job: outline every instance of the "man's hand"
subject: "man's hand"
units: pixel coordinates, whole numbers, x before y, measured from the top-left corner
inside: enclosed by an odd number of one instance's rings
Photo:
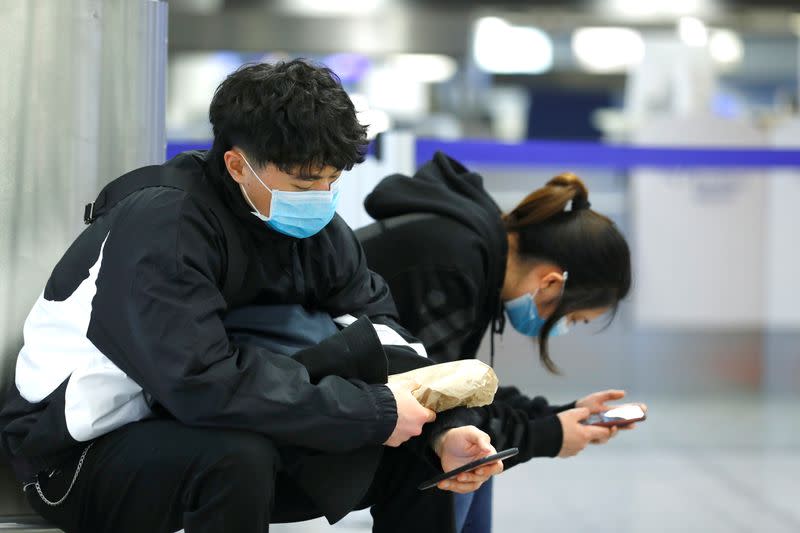
[[[449,430],[442,434],[434,445],[434,450],[441,459],[442,469],[446,472],[454,469],[476,460],[496,453],[495,449],[490,443],[490,436],[473,426],[464,426]],[[476,471],[464,472],[453,478],[441,482],[436,486],[441,489],[464,494],[475,491],[492,476],[500,473],[504,470],[502,460],[480,466]]]
[[[424,407],[415,399],[411,392],[419,388],[419,384],[413,381],[405,381],[387,385],[394,395],[397,408],[397,423],[393,432],[384,444],[393,447],[397,447],[413,437],[420,435],[424,424],[435,420],[436,416],[435,412]]]
[[[590,413],[589,409],[585,407],[581,407],[561,412],[558,416],[562,426],[563,438],[561,451],[558,456],[563,458],[572,457],[582,451],[589,443],[600,444],[607,442],[610,437],[616,434],[616,428],[611,429],[597,426],[590,426],[579,423],[588,417]]]

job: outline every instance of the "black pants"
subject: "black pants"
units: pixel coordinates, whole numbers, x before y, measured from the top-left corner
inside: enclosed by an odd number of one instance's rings
[[[258,533],[268,531],[268,523],[303,521],[321,516],[312,503],[280,470],[280,454],[268,438],[251,432],[188,427],[172,420],[150,420],[127,425],[97,440],[89,450],[68,498],[58,506],[47,506],[32,485],[25,488],[28,500],[36,511],[68,533],[175,532],[185,527],[186,533],[213,532]],[[381,464],[360,508],[371,507],[375,532],[415,531],[446,532],[453,530],[452,509],[446,495],[432,491],[421,493],[414,486],[428,471],[419,459],[403,449],[386,448]],[[52,477],[40,476],[43,494],[51,501],[60,500],[71,483],[78,461],[76,457],[57,468]]]

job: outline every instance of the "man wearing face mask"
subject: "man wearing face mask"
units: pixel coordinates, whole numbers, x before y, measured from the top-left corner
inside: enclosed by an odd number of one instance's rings
[[[537,341],[540,361],[549,371],[557,370],[549,355],[548,338],[566,333],[572,323],[586,323],[614,310],[630,289],[630,255],[625,239],[612,221],[591,209],[585,184],[574,174],[562,174],[526,196],[514,209],[504,215],[483,187],[482,177],[439,151],[411,177],[396,174],[385,178],[365,200],[365,209],[378,222],[357,231],[370,267],[386,279],[394,296],[402,324],[424,343],[432,359],[443,362],[476,357],[483,336],[489,331],[494,360],[494,336],[503,332],[506,318],[517,331]],[[624,391],[611,390],[594,393],[568,405],[554,406],[541,396],[530,398],[513,387],[500,387],[493,405],[471,411],[474,425],[487,429],[498,448],[518,447],[521,454],[505,462],[507,469],[535,457],[572,457],[591,443],[604,443],[617,431],[580,424],[583,419],[606,408],[606,402],[623,398]],[[491,484],[485,484],[475,495],[455,496],[456,530],[473,533],[489,531],[491,514],[474,509],[491,509]],[[439,494],[444,501],[451,496]]]
[[[457,410],[437,417],[413,398],[414,383],[386,386],[387,375],[430,364],[421,345],[396,322],[396,310],[384,280],[370,272],[354,234],[335,213],[340,173],[362,161],[367,139],[350,100],[331,71],[299,60],[275,65],[247,65],[229,76],[217,89],[209,111],[215,142],[209,153],[183,153],[163,165],[139,168],[111,182],[85,210],[86,228],[61,259],[27,319],[14,387],[0,415],[2,445],[33,508],[64,531],[121,532],[263,532],[270,522],[303,520],[323,515],[334,523],[353,508],[372,507],[377,531],[393,531],[398,513],[413,512],[418,502],[397,488],[494,452],[487,434],[459,422],[469,410]],[[280,340],[228,334],[230,318],[251,307],[275,309],[279,319],[292,313],[324,316],[331,330],[279,351]],[[451,485],[453,491],[471,492],[503,467],[497,462],[469,480]],[[422,524],[419,531],[446,531],[448,521]],[[274,336],[308,333],[278,330]]]

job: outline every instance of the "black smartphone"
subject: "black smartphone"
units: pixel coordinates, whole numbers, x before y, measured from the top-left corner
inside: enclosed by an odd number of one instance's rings
[[[601,413],[591,415],[580,423],[587,425],[593,425],[605,427],[624,426],[637,422],[642,421],[646,419],[646,413],[639,404],[624,404]]]
[[[474,470],[486,464],[512,457],[519,453],[519,448],[510,448],[498,453],[484,457],[466,464],[460,467],[438,475],[424,482],[418,486],[418,490],[424,490],[435,487],[440,482],[458,475],[462,473]]]

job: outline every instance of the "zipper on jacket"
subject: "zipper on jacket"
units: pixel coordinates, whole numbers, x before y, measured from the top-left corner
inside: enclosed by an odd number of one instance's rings
[[[291,259],[293,268],[292,269],[293,279],[296,293],[304,299],[305,299],[305,285],[302,265],[299,256],[297,240],[293,240],[291,247]]]

